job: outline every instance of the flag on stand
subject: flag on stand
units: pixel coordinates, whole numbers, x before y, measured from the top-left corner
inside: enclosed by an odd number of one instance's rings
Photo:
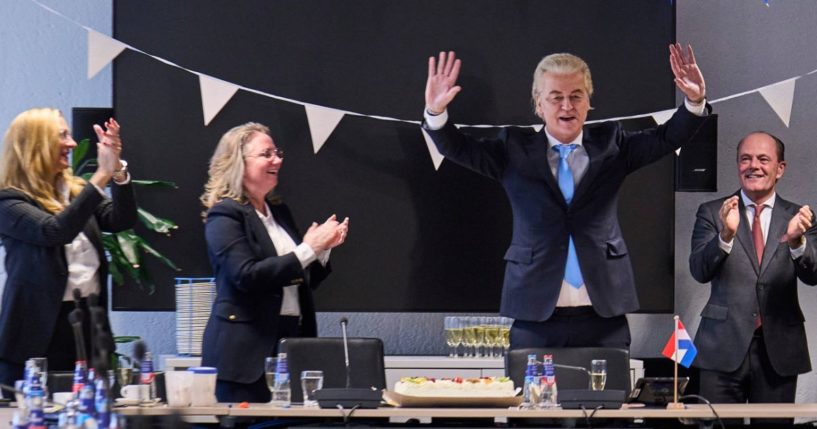
[[[668,358],[676,361],[683,366],[689,368],[697,354],[697,350],[689,334],[680,320],[677,320],[676,327],[672,335],[662,351],[662,355]],[[677,358],[676,355],[676,345],[677,347]]]

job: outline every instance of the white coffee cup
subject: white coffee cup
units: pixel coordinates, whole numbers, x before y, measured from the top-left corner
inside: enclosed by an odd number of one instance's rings
[[[54,392],[52,395],[52,399],[54,403],[61,405],[65,405],[73,399],[73,392]]]
[[[186,407],[191,405],[191,391],[193,379],[193,373],[186,371],[166,371],[165,378],[167,401],[168,406]]]
[[[131,401],[145,401],[149,400],[150,396],[150,386],[147,384],[135,384],[133,385],[128,385],[124,386],[120,389],[120,393],[122,396],[124,398]]]

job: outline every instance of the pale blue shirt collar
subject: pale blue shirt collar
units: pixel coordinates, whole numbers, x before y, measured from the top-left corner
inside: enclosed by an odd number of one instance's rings
[[[547,138],[548,142],[549,149],[559,144],[564,144],[558,140],[549,133],[545,125],[543,128]],[[583,132],[583,129],[578,136],[572,141],[568,144],[575,144],[579,146],[583,145],[582,144]]]
[[[769,198],[763,202],[761,204],[773,210],[776,199],[776,192],[773,192]],[[741,195],[741,199],[745,207],[749,207],[754,205],[755,203],[747,196],[742,189],[740,193]]]

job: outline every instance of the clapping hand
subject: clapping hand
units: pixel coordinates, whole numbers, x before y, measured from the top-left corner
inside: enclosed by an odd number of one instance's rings
[[[304,242],[310,246],[316,253],[336,247],[344,243],[349,231],[349,219],[347,216],[342,223],[338,221],[336,215],[332,214],[323,224],[312,223],[304,236]]]
[[[428,76],[425,94],[426,108],[433,114],[439,114],[446,110],[447,106],[454,98],[461,89],[456,83],[461,66],[461,61],[455,57],[455,53],[451,51],[446,54],[446,52],[440,52],[438,63],[433,56],[429,58],[428,65]]]
[[[104,125],[104,129],[100,126],[94,123],[93,128],[97,136],[99,141],[97,145],[98,151],[98,162],[100,166],[104,168],[112,174],[116,170],[121,169],[120,157],[122,149],[122,144],[120,136],[120,126],[114,118],[110,118]]]
[[[673,45],[669,45],[670,55],[670,63],[676,85],[685,95],[688,100],[693,103],[699,103],[703,101],[705,97],[705,82],[701,71],[697,65],[692,47],[688,45],[685,53],[679,42]]]
[[[788,225],[786,235],[784,236],[782,241],[787,241],[791,248],[796,248],[803,244],[801,239],[807,230],[812,226],[813,214],[808,205],[804,205],[799,209],[798,213],[793,216]]]
[[[723,225],[723,229],[720,233],[720,239],[727,243],[731,241],[736,233],[740,220],[740,216],[738,206],[738,196],[732,196],[724,201],[719,212],[720,219]]]

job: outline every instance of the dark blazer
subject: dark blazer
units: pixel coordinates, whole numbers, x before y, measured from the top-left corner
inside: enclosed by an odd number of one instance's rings
[[[804,325],[804,317],[798,302],[798,279],[809,285],[817,285],[817,227],[813,226],[806,232],[807,243],[804,254],[796,260],[792,259],[788,244],[780,241],[791,219],[801,206],[782,199],[778,193],[772,213],[762,264],[758,266],[754,245],[746,217],[746,208],[741,200],[739,204],[740,221],[731,252],[727,254],[719,246],[719,233],[723,227],[718,213],[726,197],[702,204],[698,210],[692,237],[692,245],[689,263],[692,276],[701,283],[711,282],[711,295],[701,314],[702,319],[694,340],[699,351],[694,365],[704,369],[731,372],[737,369],[746,355],[755,329],[755,314],[760,309],[766,351],[775,370],[780,376],[790,376],[810,371],[811,367]]]
[[[111,198],[103,197],[92,184],[87,184],[82,191],[62,212],[55,215],[46,212],[40,204],[24,193],[13,189],[0,190],[0,233],[6,253],[5,264],[7,277],[0,307],[0,359],[22,364],[27,358],[44,355],[47,350],[65,292],[68,272],[64,246],[74,240],[80,232],[84,232],[100,257],[99,279],[100,283],[100,303],[107,309],[107,262],[100,231],[117,232],[133,227],[138,215],[132,185],[111,185]]]
[[[689,141],[708,117],[694,116],[682,106],[669,121],[655,129],[633,132],[624,131],[619,122],[606,122],[585,127],[582,142],[589,156],[588,170],[577,186],[570,208],[566,203],[548,163],[548,144],[544,129],[537,133],[527,128],[505,128],[496,139],[478,140],[460,133],[451,121],[442,129],[435,131],[425,128],[442,154],[454,162],[499,181],[506,191],[513,212],[513,237],[505,256],[506,266],[500,313],[511,318],[529,321],[545,321],[553,313],[561,288],[567,254],[568,236],[572,234],[587,290],[595,311],[602,317],[618,316],[639,308],[628,250],[621,233],[617,210],[617,193],[627,174],[659,159]]]
[[[256,382],[264,374],[264,359],[272,354],[279,339],[277,331],[284,286],[298,284],[299,301],[302,315],[302,336],[314,336],[318,333],[311,290],[317,287],[330,271],[329,266],[325,267],[318,262],[313,263],[304,270],[294,253],[278,255],[265,227],[251,204],[242,204],[230,199],[225,199],[212,207],[207,214],[205,232],[209,258],[216,277],[217,295],[204,335],[202,364],[217,367],[219,380],[243,383]],[[289,210],[285,205],[267,201],[274,219],[298,244],[303,242]]]

